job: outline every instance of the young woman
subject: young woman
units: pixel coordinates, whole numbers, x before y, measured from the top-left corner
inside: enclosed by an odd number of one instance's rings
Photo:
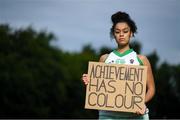
[[[135,113],[123,112],[106,111],[100,110],[99,113],[99,119],[145,119],[149,119],[148,110],[148,109],[145,104],[151,100],[155,93],[155,87],[154,80],[152,72],[150,63],[146,57],[142,55],[137,55],[135,51],[134,52],[132,48],[131,50],[129,45],[130,41],[130,38],[134,36],[134,35],[137,31],[137,28],[135,23],[130,17],[127,13],[119,11],[111,16],[111,19],[113,24],[111,30],[111,34],[114,38],[116,41],[118,46],[116,50],[113,51],[109,54],[105,54],[100,57],[99,62],[112,63],[118,64],[137,65],[143,65],[148,67],[147,80],[147,89],[146,91],[144,109]],[[83,82],[87,85],[89,81],[87,77],[87,74],[83,74],[82,77]]]

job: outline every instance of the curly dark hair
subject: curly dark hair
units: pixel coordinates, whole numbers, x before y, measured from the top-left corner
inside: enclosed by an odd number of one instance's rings
[[[114,35],[114,29],[117,23],[122,22],[123,22],[127,23],[130,28],[130,29],[133,34],[134,37],[134,33],[137,33],[137,27],[135,23],[130,17],[127,13],[119,11],[117,12],[111,16],[112,23],[113,23],[112,27],[110,31],[110,34],[113,39]]]

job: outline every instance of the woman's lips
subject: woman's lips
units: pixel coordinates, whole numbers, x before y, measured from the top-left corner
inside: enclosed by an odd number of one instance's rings
[[[120,38],[119,41],[124,41],[125,39],[124,38]]]

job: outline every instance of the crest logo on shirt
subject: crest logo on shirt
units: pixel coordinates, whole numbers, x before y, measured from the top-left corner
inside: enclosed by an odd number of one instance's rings
[[[130,59],[130,63],[133,64],[134,63],[134,59]]]

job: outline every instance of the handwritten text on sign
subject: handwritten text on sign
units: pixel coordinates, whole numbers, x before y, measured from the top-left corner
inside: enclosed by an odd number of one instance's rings
[[[86,92],[86,99],[85,108],[92,109],[106,110],[117,111],[134,112],[142,108],[144,104],[145,95],[146,89],[147,70],[147,66],[124,65],[116,64],[108,64],[97,62],[89,62],[88,71],[89,84],[87,85]]]

